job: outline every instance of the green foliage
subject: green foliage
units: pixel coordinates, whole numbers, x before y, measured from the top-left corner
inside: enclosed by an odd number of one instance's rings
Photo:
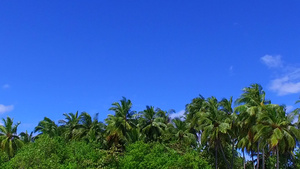
[[[1,168],[1,164],[5,163],[5,162],[9,161],[9,156],[6,154],[8,153],[6,153],[1,150],[0,151],[0,166]]]
[[[120,168],[129,169],[136,169],[140,168],[142,169],[146,168],[150,169],[163,168],[178,168],[176,169],[186,168],[197,169],[195,168],[207,169],[211,168],[206,161],[202,159],[196,151],[192,151],[182,154],[179,153],[173,149],[169,148],[163,144],[157,143],[151,143],[147,144],[142,142],[136,142],[136,143],[129,145],[126,150],[124,157],[120,159],[120,163],[119,164]]]
[[[220,100],[213,96],[206,98],[200,96],[192,100],[192,103],[186,105],[186,111],[183,117],[173,119],[169,116],[170,112],[164,111],[147,106],[145,110],[138,113],[131,110],[132,104],[130,100],[124,98],[118,102],[113,103],[111,109],[114,113],[105,118],[105,123],[98,121],[98,114],[93,118],[86,112],[64,114],[65,119],[59,121],[60,126],[46,116],[35,128],[34,132],[38,132],[37,136],[33,137],[33,133],[22,132],[18,135],[17,128],[20,123],[14,124],[12,118],[3,119],[3,125],[0,125],[0,168],[58,168],[78,169],[83,168],[174,168],[225,168],[236,169],[257,167],[262,168],[264,163],[265,169],[278,168],[287,169],[300,168],[299,142],[300,138],[300,115],[297,123],[293,121],[299,113],[299,108],[288,114],[285,107],[273,104],[265,98],[265,93],[260,85],[254,84],[249,87],[243,89],[243,94],[236,101],[237,107],[233,108],[233,98]],[[251,155],[251,160],[244,161],[244,153]],[[238,153],[241,149],[243,153],[243,157]]]
[[[9,117],[5,118],[7,119],[2,118],[3,124],[4,125],[0,125],[0,148],[8,154],[10,158],[11,157],[14,156],[15,152],[22,147],[24,143],[20,140],[18,135],[17,134],[17,127],[19,126],[20,122],[16,123],[18,124],[13,124],[13,119],[12,119]]]
[[[96,147],[91,144],[86,144],[88,143],[80,141],[76,141],[66,142],[62,137],[56,137],[52,138],[48,135],[43,135],[38,138],[35,143],[31,143],[23,147],[17,155],[8,162],[3,164],[2,168],[34,168],[49,169],[68,168],[72,169],[89,168],[96,168],[100,166],[107,166],[109,161],[101,158],[107,156],[105,151],[97,149]]]
[[[19,153],[1,168],[47,168],[51,169],[51,168],[55,169],[60,167],[61,160],[60,158],[64,152],[64,144],[63,144],[61,139],[59,138],[51,138],[47,135],[43,135],[38,139],[37,139],[35,143],[30,144],[26,145],[22,148]]]

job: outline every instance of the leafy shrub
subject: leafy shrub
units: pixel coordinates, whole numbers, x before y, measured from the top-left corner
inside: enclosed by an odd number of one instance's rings
[[[137,169],[142,168],[142,169],[146,168],[150,169],[163,168],[169,169],[167,168],[178,169],[184,168],[191,169],[196,169],[200,168],[203,169],[207,169],[211,168],[206,161],[202,159],[195,151],[191,151],[184,154],[183,155],[174,150],[169,148],[162,144],[158,143],[151,143],[147,144],[142,142],[138,142],[128,146],[125,155],[120,159],[119,166],[120,168],[129,169]]]

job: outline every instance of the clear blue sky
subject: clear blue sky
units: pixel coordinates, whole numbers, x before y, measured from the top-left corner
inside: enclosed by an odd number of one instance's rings
[[[236,99],[241,93],[241,89],[257,82],[263,86],[268,98],[275,103],[288,105],[290,109],[297,107],[294,103],[300,94],[300,0],[282,1],[249,1],[181,1],[177,0],[151,1],[81,1],[77,0],[61,1],[21,1],[1,0],[0,8],[0,117],[10,116],[16,121],[21,121],[19,132],[27,129],[31,131],[45,115],[55,121],[63,118],[62,113],[86,111],[92,115],[98,112],[100,120],[105,119],[110,112],[111,103],[119,100],[124,96],[132,100],[134,110],[141,111],[147,104],[167,110],[174,109],[179,113],[195,97],[201,94],[206,97],[215,96],[219,99],[232,96]]]

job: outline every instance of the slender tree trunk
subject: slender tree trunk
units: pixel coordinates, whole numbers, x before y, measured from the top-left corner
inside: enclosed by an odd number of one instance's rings
[[[218,141],[220,147],[224,160],[226,163],[228,168],[230,168],[230,165],[228,161],[227,160],[222,147],[221,143]]]
[[[277,143],[276,148],[276,152],[277,158],[276,169],[279,169],[279,148]]]
[[[218,148],[216,147],[218,146],[216,143],[215,148],[215,169],[218,169],[218,151],[217,153]]]
[[[235,146],[234,145],[234,141],[232,141],[232,154],[231,165],[231,169],[233,169],[234,163],[233,165],[234,161],[234,157],[235,153],[234,152]]]
[[[259,149],[260,141],[258,141],[257,146],[257,169],[259,169],[259,160],[260,162]]]
[[[265,148],[263,146],[262,153],[262,169],[265,169],[265,154],[264,151],[265,153]]]
[[[243,148],[243,163],[244,169],[246,169],[246,165],[245,156],[245,151],[244,153],[245,150]]]

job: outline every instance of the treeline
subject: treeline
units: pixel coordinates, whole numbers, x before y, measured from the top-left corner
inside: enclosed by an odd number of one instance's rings
[[[191,103],[187,104],[185,114],[179,118],[170,118],[171,111],[167,111],[151,106],[146,106],[145,110],[139,112],[131,110],[132,104],[130,100],[124,98],[118,102],[113,103],[110,109],[114,114],[108,115],[104,122],[98,120],[98,113],[93,117],[85,112],[63,114],[64,118],[57,123],[46,117],[36,126],[32,133],[24,132],[17,134],[17,128],[20,123],[14,124],[10,116],[3,120],[3,125],[0,125],[0,168],[196,168],[236,169],[245,168],[263,169],[284,168],[300,168],[300,153],[299,149],[300,129],[300,119],[296,120],[300,109],[296,109],[290,113],[286,112],[285,106],[272,103],[265,98],[265,93],[260,85],[254,84],[243,89],[241,96],[233,102],[233,98],[219,100],[213,96],[206,98],[202,96],[193,99]],[[246,153],[251,158],[245,158]]]

